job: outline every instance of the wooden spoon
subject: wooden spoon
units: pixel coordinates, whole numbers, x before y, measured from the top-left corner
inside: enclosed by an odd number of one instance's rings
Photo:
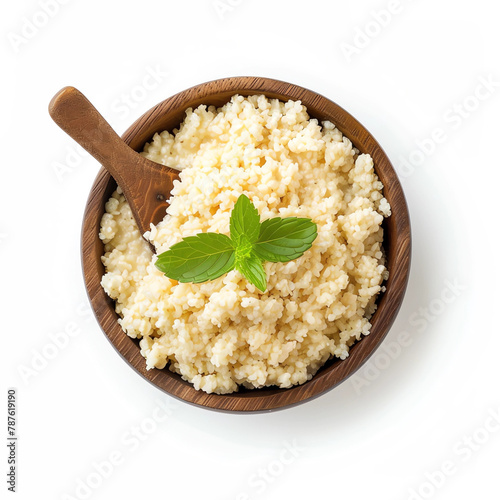
[[[149,230],[151,223],[156,224],[163,219],[174,180],[178,178],[178,171],[149,160],[132,149],[122,140],[85,96],[74,87],[65,87],[53,97],[49,105],[49,113],[53,120],[69,135],[95,158],[110,173],[122,190],[135,218],[141,234]]]

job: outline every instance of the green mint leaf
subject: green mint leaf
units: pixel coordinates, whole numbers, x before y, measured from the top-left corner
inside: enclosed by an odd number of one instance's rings
[[[258,211],[247,196],[240,195],[230,215],[230,236],[213,233],[202,233],[186,238],[174,245],[167,251],[158,256],[156,265],[167,277],[182,282],[200,283],[215,279],[232,270],[236,269],[251,283],[264,293],[267,288],[267,278],[262,261],[279,262],[287,262],[303,255],[311,246],[317,236],[317,226],[308,218],[289,217],[284,219],[278,217],[261,222]]]
[[[260,257],[253,252],[249,255],[243,258],[237,259],[235,267],[250,283],[254,284],[257,288],[263,292],[265,292],[267,288],[267,277]]]
[[[187,237],[158,256],[155,266],[168,277],[181,282],[199,283],[215,279],[234,269],[235,255],[233,243],[228,236],[215,233],[201,233],[194,236]]]
[[[266,220],[261,224],[259,238],[254,244],[254,252],[263,260],[274,262],[287,262],[302,256],[304,252],[310,248],[317,235],[317,226],[308,218],[287,217],[283,219],[278,217]]]
[[[244,236],[252,243],[256,241],[259,235],[260,225],[260,217],[258,211],[248,197],[242,194],[239,197],[230,215],[230,234],[235,246],[239,246],[241,237]]]

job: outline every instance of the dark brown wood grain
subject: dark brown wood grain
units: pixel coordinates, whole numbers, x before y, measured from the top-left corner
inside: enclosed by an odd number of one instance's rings
[[[55,122],[67,133],[101,163],[119,184],[131,208],[132,212],[142,234],[150,229],[151,221],[155,224],[164,218],[170,192],[173,187],[173,181],[178,178],[178,172],[167,167],[160,165],[145,158],[128,146],[114,131],[102,116],[84,95],[73,87],[65,87],[54,96],[49,105],[49,113]]]
[[[115,181],[103,168],[99,173],[91,190],[85,212],[82,231],[82,264],[87,291],[96,316],[105,334],[122,357],[143,377],[170,395],[195,405],[218,410],[244,413],[269,411],[297,404],[318,396],[335,387],[358,369],[377,348],[386,335],[394,320],[403,300],[409,275],[411,250],[410,220],[404,195],[396,174],[387,156],[372,135],[354,118],[337,104],[314,92],[289,83],[258,77],[234,77],[214,81],[195,86],[165,100],[144,114],[123,134],[123,140],[138,152],[156,132],[171,130],[180,124],[187,108],[204,104],[223,105],[236,93],[244,95],[263,94],[271,98],[301,100],[313,118],[332,121],[360,152],[370,154],[374,161],[376,171],[384,186],[384,194],[392,208],[392,215],[384,222],[385,234],[384,244],[389,272],[386,290],[379,298],[377,310],[372,318],[371,333],[352,346],[347,360],[330,360],[308,383],[288,389],[270,388],[246,390],[228,395],[214,395],[195,390],[192,385],[167,369],[147,371],[136,340],[129,338],[118,324],[113,302],[99,284],[104,271],[101,261],[103,246],[98,236],[100,223],[105,203],[116,186]]]

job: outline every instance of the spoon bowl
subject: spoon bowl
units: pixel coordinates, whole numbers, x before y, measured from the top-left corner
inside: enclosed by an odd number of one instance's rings
[[[389,273],[385,292],[379,295],[377,310],[371,319],[371,333],[352,346],[346,360],[333,359],[326,363],[311,380],[301,385],[286,389],[271,387],[253,390],[240,389],[240,392],[225,395],[209,394],[199,391],[168,368],[147,370],[145,361],[140,352],[138,341],[127,336],[119,325],[114,301],[107,296],[100,284],[104,269],[101,259],[104,251],[102,242],[99,238],[100,222],[105,209],[105,204],[117,186],[116,181],[105,168],[99,172],[90,193],[86,207],[82,231],[82,258],[85,283],[91,304],[100,326],[114,347],[133,369],[158,388],[176,398],[200,407],[236,413],[266,412],[291,406],[310,400],[334,388],[362,366],[382,342],[394,320],[402,303],[408,280],[410,265],[411,243],[409,214],[403,192],[396,174],[387,156],[374,138],[360,123],[341,107],[323,96],[299,86],[271,79],[254,77],[237,77],[218,80],[195,86],[165,100],[146,112],[126,131],[122,138],[127,145],[136,151],[141,151],[157,132],[175,129],[181,122],[188,107],[196,108],[199,104],[222,106],[235,94],[248,95],[260,94],[286,101],[290,99],[299,100],[306,106],[311,117],[333,122],[361,153],[367,153],[372,156],[377,174],[384,185],[384,195],[392,207],[392,214],[384,223],[384,245]]]

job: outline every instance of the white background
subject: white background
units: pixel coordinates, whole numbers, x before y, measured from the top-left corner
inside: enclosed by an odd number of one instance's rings
[[[5,407],[7,387],[18,388],[18,499],[120,498],[298,499],[315,497],[376,500],[500,498],[499,469],[500,421],[498,297],[498,147],[500,107],[499,9],[493,1],[402,0],[390,19],[376,13],[394,6],[389,0],[331,1],[198,0],[194,1],[67,0],[46,17],[38,0],[7,2],[0,20],[2,75],[0,231],[2,354],[2,400]],[[53,94],[67,84],[82,90],[120,134],[148,108],[180,90],[215,78],[239,75],[267,76],[302,85],[329,97],[355,115],[379,140],[399,172],[411,212],[413,243],[412,277],[402,310],[382,347],[357,375],[322,397],[292,409],[259,415],[230,415],[203,410],[171,399],[138,376],[115,352],[88,311],[80,264],[79,236],[84,205],[99,164],[86,154],[74,153],[72,141],[48,118],[47,105]],[[96,473],[95,465],[111,457],[121,456],[119,464]],[[2,444],[2,494],[6,491],[7,448]],[[144,91],[143,82],[149,71],[156,71],[157,81]],[[428,142],[435,129],[442,129],[440,145]],[[169,404],[169,416],[155,407]],[[490,80],[490,91],[480,85],[481,79]],[[419,142],[427,147],[426,155],[417,152]],[[295,455],[285,451],[287,444],[296,448]],[[60,339],[61,348],[54,348],[54,335]],[[130,437],[142,425],[140,438]],[[63,331],[78,328],[71,338]]]

